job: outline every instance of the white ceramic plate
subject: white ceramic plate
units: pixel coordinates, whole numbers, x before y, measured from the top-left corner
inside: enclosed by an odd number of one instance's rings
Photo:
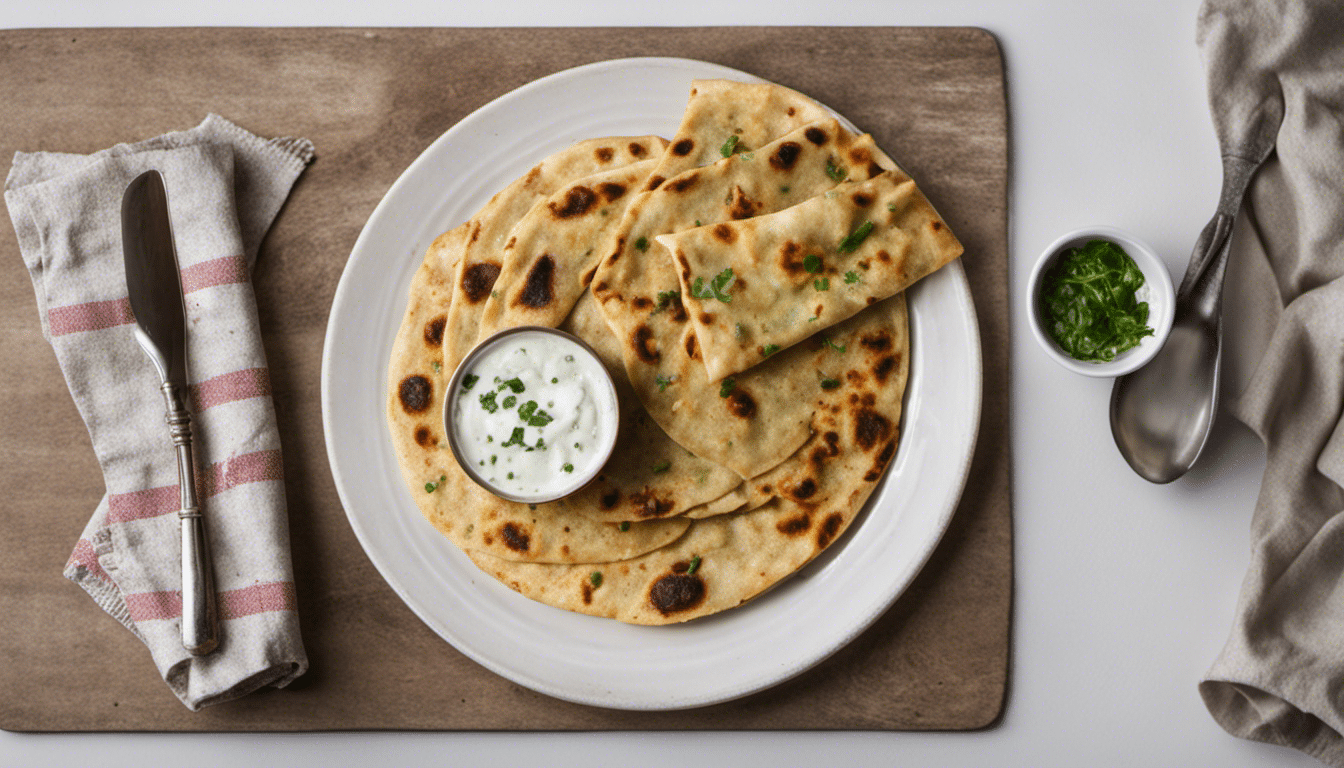
[[[581,703],[622,709],[676,709],[724,701],[766,688],[808,669],[846,644],[885,611],[917,574],[943,534],[960,497],[976,439],[981,403],[981,356],[974,309],[961,263],[952,264],[909,290],[912,341],[911,372],[897,457],[865,510],[841,539],[800,572],[746,606],[681,625],[643,628],[572,613],[527,600],[478,570],[459,550],[422,519],[401,477],[385,424],[385,370],[413,274],[433,238],[472,216],[492,194],[551,153],[579,140],[606,135],[675,134],[694,78],[760,79],[719,65],[681,59],[649,58],[608,61],[561,72],[521,87],[472,113],[434,142],[397,180],[371,216],[355,245],[336,292],[325,341],[322,380],[324,429],[332,472],[351,525],[374,565],[412,610],[453,646],[488,669],[538,692]]]

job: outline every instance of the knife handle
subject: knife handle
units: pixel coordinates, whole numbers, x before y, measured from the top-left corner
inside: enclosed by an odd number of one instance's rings
[[[166,420],[176,449],[181,493],[181,508],[179,512],[181,527],[182,603],[182,640],[184,648],[194,656],[208,655],[218,646],[219,632],[212,564],[204,522],[197,502],[191,428],[191,417],[178,386],[166,381],[162,386],[167,408]]]

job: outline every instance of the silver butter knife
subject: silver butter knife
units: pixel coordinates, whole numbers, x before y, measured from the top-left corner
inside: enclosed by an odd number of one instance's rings
[[[218,646],[219,634],[211,561],[204,523],[196,495],[190,414],[184,400],[187,389],[186,336],[184,303],[163,177],[151,169],[134,179],[125,190],[122,205],[122,231],[126,278],[131,309],[136,321],[135,337],[158,371],[167,408],[166,420],[176,452],[181,496],[182,644],[193,655],[207,655]]]

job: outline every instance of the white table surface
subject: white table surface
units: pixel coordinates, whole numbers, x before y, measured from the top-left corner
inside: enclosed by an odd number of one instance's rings
[[[1223,418],[1199,467],[1170,486],[1151,486],[1132,473],[1115,450],[1106,421],[1110,382],[1071,375],[1046,357],[1029,334],[1021,293],[1034,259],[1059,233],[1101,222],[1124,228],[1155,247],[1178,280],[1197,234],[1215,208],[1220,170],[1194,34],[1198,0],[929,0],[807,3],[680,0],[674,4],[524,0],[233,0],[226,2],[71,0],[0,2],[0,28],[68,26],[573,26],[694,24],[969,25],[989,29],[1001,42],[1008,80],[1011,168],[1012,420],[1016,561],[1010,684],[1004,715],[996,727],[979,733],[366,733],[274,735],[35,735],[0,732],[0,766],[359,765],[380,761],[390,765],[703,766],[719,765],[1100,766],[1282,766],[1318,764],[1294,751],[1233,739],[1210,718],[1195,688],[1226,639],[1249,552],[1248,529],[1264,464],[1263,448],[1248,430]]]

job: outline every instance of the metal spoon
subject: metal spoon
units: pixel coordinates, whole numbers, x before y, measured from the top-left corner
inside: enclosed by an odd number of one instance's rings
[[[1272,151],[1283,113],[1281,94],[1278,100],[1266,99],[1238,128],[1246,131],[1238,137],[1223,136],[1223,182],[1216,214],[1201,232],[1177,295],[1173,326],[1162,350],[1146,366],[1115,380],[1110,407],[1110,419],[1113,436],[1122,455],[1139,475],[1154,483],[1168,483],[1180,477],[1196,462],[1204,447],[1217,410],[1222,339],[1221,302],[1233,224],[1252,175]]]

